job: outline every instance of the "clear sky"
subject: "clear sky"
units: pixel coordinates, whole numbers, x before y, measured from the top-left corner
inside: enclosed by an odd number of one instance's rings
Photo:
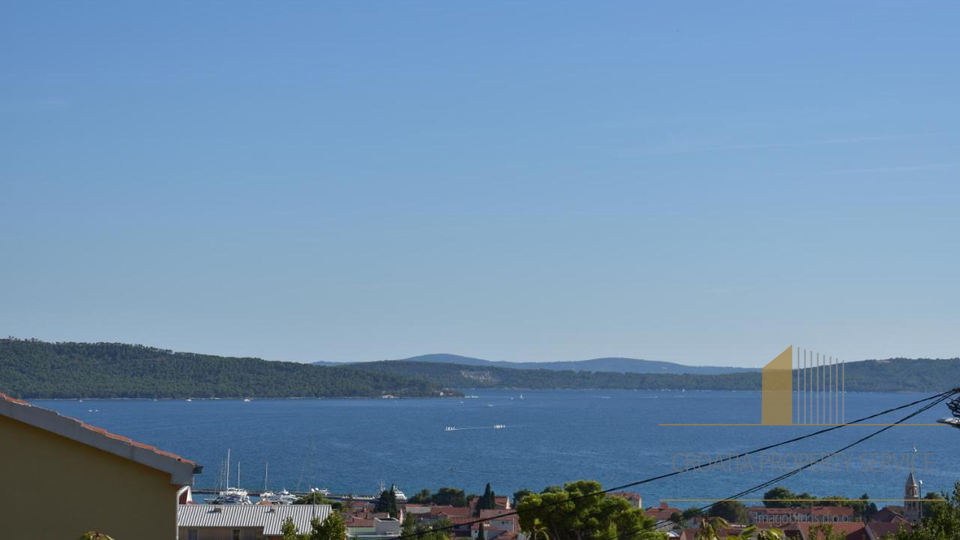
[[[960,132],[960,4],[953,2],[550,2],[162,2],[7,2],[0,14],[0,334],[54,340],[135,342],[179,350],[295,360],[370,360],[442,351],[503,360],[571,360],[602,356],[625,356],[700,364],[764,365],[791,343],[850,359],[960,355]]]

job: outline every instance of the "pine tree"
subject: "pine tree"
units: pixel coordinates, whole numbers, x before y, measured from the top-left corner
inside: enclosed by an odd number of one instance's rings
[[[477,510],[491,509],[495,508],[495,494],[491,488],[490,483],[487,483],[483,495],[479,499],[477,505]]]
[[[381,492],[380,497],[375,506],[375,512],[387,513],[394,518],[398,516],[398,510],[395,490],[395,486],[391,486],[390,490],[385,490]]]

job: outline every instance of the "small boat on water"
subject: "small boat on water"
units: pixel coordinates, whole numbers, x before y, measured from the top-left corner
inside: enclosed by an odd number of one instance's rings
[[[493,429],[504,429],[506,426],[502,424],[497,424],[493,426]]]
[[[246,397],[243,401],[243,402],[248,403],[252,402],[251,401],[251,399],[247,398]]]
[[[284,505],[292,504],[299,498],[295,495],[291,494],[290,492],[284,489],[277,493],[277,499],[280,504],[286,504]]]
[[[448,426],[444,428],[444,431],[447,432],[456,431],[457,429],[457,428],[452,426]]]

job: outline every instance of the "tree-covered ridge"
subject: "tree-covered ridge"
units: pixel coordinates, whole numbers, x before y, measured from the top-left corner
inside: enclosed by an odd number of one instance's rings
[[[334,368],[425,378],[441,386],[456,388],[577,389],[637,389],[648,390],[671,389],[704,390],[761,390],[761,372],[753,372],[712,375],[680,374],[653,374],[515,369],[495,367],[401,361],[376,362],[347,364]],[[845,390],[856,392],[925,392],[946,390],[960,385],[960,358],[944,359],[910,359],[872,360],[846,363],[845,369]]]
[[[0,343],[0,391],[19,398],[228,398],[251,397],[274,398],[299,397],[377,397],[387,394],[395,396],[432,396],[440,394],[440,387],[423,379],[383,373],[351,371],[291,362],[269,361],[256,358],[240,358],[176,352],[146,346],[111,343],[52,343],[33,340],[2,339]]]
[[[444,387],[462,388],[572,389],[705,389],[760,390],[761,374],[756,372],[717,375],[649,374],[602,372],[592,372],[516,369],[402,361],[380,361],[340,365],[334,369],[371,372],[425,378]]]

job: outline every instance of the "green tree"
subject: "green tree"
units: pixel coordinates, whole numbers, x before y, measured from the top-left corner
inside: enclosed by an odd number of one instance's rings
[[[724,518],[715,516],[701,518],[699,527],[695,535],[695,540],[719,540],[723,530],[727,529],[731,526]]]
[[[764,493],[763,498],[764,499],[763,503],[766,508],[788,508],[794,506],[796,503],[792,500],[797,498],[796,494],[787,488],[781,487],[774,487],[774,488]]]
[[[288,517],[281,526],[281,530],[282,540],[300,540],[297,530],[296,526],[292,518]]]
[[[431,493],[429,489],[424,489],[410,497],[409,502],[419,504],[428,504],[432,501],[432,497]]]
[[[745,524],[749,522],[749,516],[746,507],[738,501],[728,500],[724,500],[713,504],[708,511],[708,516],[713,517],[719,517],[731,523],[741,524]]]
[[[928,492],[923,498],[924,500],[941,502],[945,497],[940,493],[932,492]],[[922,512],[923,516],[928,516],[932,515],[933,506],[937,502],[922,502]]]
[[[738,535],[732,535],[727,537],[728,540],[785,540],[785,533],[779,529],[774,528],[764,529],[760,529],[754,525],[746,528]]]
[[[375,506],[375,512],[387,513],[392,517],[397,517],[398,511],[396,495],[395,490],[395,486],[391,486],[391,488],[380,493],[380,497]]]
[[[524,497],[518,506],[521,529],[527,534],[543,538],[544,533],[552,540],[579,540],[590,538],[628,536],[637,540],[662,540],[666,535],[655,529],[653,520],[644,516],[641,511],[622,498],[609,496],[599,492],[603,489],[597,481],[581,481],[567,483],[560,491],[546,491]]]
[[[106,534],[95,531],[90,531],[81,536],[79,540],[114,540]]]
[[[476,507],[478,511],[486,509],[491,509],[495,508],[495,495],[491,487],[490,483],[487,483],[483,494],[479,499]]]
[[[401,534],[402,536],[407,537],[412,536],[416,531],[416,525],[412,513],[407,513],[402,523]]]
[[[533,494],[533,492],[527,489],[522,489],[513,493],[513,502],[515,506],[519,504],[522,499],[528,495]]]
[[[476,540],[486,540],[485,533],[485,531],[483,523],[480,523],[478,533]],[[489,489],[489,484],[487,486]]]
[[[878,512],[878,509],[875,503],[871,502],[868,494],[864,493],[860,499],[860,505],[857,509],[859,518],[863,521],[869,521],[872,516]]]
[[[431,524],[433,526],[418,525],[415,530],[416,540],[449,540],[451,537],[449,527],[451,527],[451,521],[444,519]]]
[[[321,493],[314,492],[303,496],[296,499],[293,504],[302,505],[330,504],[332,504],[330,500],[326,499]]]
[[[437,505],[448,505],[458,507],[467,507],[467,499],[463,490],[461,489],[445,487],[441,487],[436,494],[433,495],[432,502]]]
[[[318,518],[314,518],[311,523],[311,532],[308,538],[310,540],[346,540],[347,535],[344,518],[339,512],[332,512],[326,519],[322,521]]]
[[[942,493],[940,497],[945,500],[942,502],[924,503],[930,505],[929,514],[925,514],[923,521],[909,532],[902,528],[895,536],[895,540],[955,540],[960,538],[960,482],[956,482],[952,494]]]

